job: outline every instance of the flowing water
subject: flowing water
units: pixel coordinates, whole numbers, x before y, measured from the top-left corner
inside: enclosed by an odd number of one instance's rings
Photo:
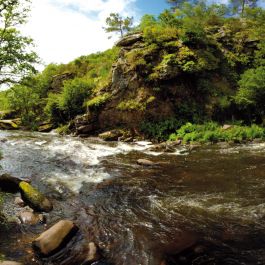
[[[109,263],[120,265],[159,265],[166,256],[169,264],[265,264],[265,143],[230,146],[226,144],[205,146],[194,149],[182,147],[178,147],[175,153],[161,153],[151,152],[149,143],[142,142],[130,144],[120,143],[105,143],[96,138],[82,139],[55,135],[24,132],[8,132],[0,131],[0,144],[4,157],[0,163],[3,171],[22,178],[28,178],[54,202],[54,210],[46,216],[48,226],[63,218],[73,219],[81,229],[67,247],[51,258],[39,260],[33,254],[31,248],[31,240],[46,228],[42,225],[31,227],[16,224],[15,219],[6,227],[0,228],[0,253],[4,254],[8,259],[22,261],[27,265],[40,264],[81,264],[86,254],[86,247],[89,241],[94,241],[103,251],[103,255]],[[17,210],[11,203],[14,195],[6,195],[3,212],[8,215],[15,215]],[[192,241],[196,237],[197,251],[186,250],[178,255],[173,255],[182,250],[183,243]],[[154,167],[139,166],[136,162],[138,158],[144,158],[160,163]],[[198,252],[198,245],[203,250]]]

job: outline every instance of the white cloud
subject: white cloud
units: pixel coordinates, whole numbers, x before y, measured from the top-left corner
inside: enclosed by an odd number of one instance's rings
[[[86,55],[95,52],[104,50],[112,47],[115,39],[108,39],[108,36],[102,28],[104,25],[106,17],[112,12],[117,12],[124,16],[135,16],[136,10],[134,4],[135,0],[33,0],[31,15],[28,23],[22,31],[32,37],[36,45],[36,50],[39,55],[46,65],[51,62],[62,63],[66,63],[82,55]]]

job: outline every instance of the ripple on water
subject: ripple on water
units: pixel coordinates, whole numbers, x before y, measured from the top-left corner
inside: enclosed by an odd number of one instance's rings
[[[52,186],[65,185],[77,193],[73,196],[78,202],[72,216],[80,221],[80,225],[85,225],[89,222],[89,228],[95,242],[104,249],[104,254],[118,265],[153,265],[160,264],[161,258],[177,239],[181,230],[186,230],[198,234],[202,240],[217,246],[214,255],[224,261],[216,264],[241,264],[254,265],[265,259],[265,201],[265,181],[264,177],[265,167],[264,144],[239,145],[222,147],[216,146],[207,146],[186,152],[186,147],[180,147],[175,154],[167,154],[159,153],[159,157],[148,151],[149,144],[104,143],[95,138],[86,140],[54,135],[32,134],[15,132],[9,133],[0,132],[0,136],[9,139],[2,146],[4,153],[4,159],[1,163],[6,171],[19,176],[34,176],[34,180],[42,177],[44,183],[50,182]],[[71,198],[67,201],[57,201],[55,209],[56,219],[70,216],[68,208],[73,208]],[[158,159],[166,162],[155,168],[146,168],[136,165],[136,160],[143,157],[158,162]],[[214,264],[202,259],[191,264]],[[68,256],[66,264],[70,263],[73,256]],[[85,211],[84,217],[81,216],[81,208]],[[60,262],[51,264],[65,264]]]

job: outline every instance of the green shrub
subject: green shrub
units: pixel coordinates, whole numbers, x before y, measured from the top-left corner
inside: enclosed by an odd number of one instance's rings
[[[63,114],[60,108],[59,104],[61,95],[59,94],[51,93],[48,95],[47,102],[47,103],[44,109],[45,114],[46,114],[53,124],[58,125],[61,123],[65,122],[65,119]]]
[[[154,122],[147,121],[142,123],[140,126],[140,129],[143,134],[147,137],[152,139],[160,141],[167,140],[170,134],[178,128],[179,128],[182,123],[183,122],[179,121],[175,118],[170,118],[170,119],[162,121]]]
[[[212,122],[209,122],[204,124],[198,125],[187,123],[184,125],[174,133],[169,136],[169,140],[174,141],[178,139],[182,139],[183,143],[198,142],[204,143],[207,142],[232,141],[237,142],[246,141],[250,141],[257,138],[265,139],[265,128],[259,126],[254,124],[251,127],[234,125],[230,129],[225,130],[220,126],[216,123]]]
[[[60,134],[61,135],[66,135],[71,133],[70,128],[69,130],[69,125],[68,124],[66,125],[60,125],[57,129],[56,127],[56,132]]]
[[[93,83],[85,78],[76,78],[72,80],[65,81],[63,86],[63,90],[61,94],[59,102],[59,106],[60,110],[64,112],[69,120],[77,115],[82,113],[84,112],[83,105],[86,98],[90,95],[93,88]]]
[[[89,100],[85,103],[85,106],[89,108],[95,108],[99,107],[104,104],[111,98],[111,94],[109,93],[104,93],[104,94],[96,96]]]

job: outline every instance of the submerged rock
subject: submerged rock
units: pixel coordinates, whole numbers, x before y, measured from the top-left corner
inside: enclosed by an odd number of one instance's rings
[[[48,256],[54,253],[66,245],[72,238],[78,230],[77,226],[71,221],[67,220],[61,220],[46,231],[33,241],[32,245],[35,251],[36,251],[40,254],[46,256]]]
[[[8,192],[15,193],[19,191],[19,183],[23,180],[12,176],[8,174],[3,174],[1,175],[0,176],[0,190],[5,191],[3,192]]]
[[[157,164],[149,160],[145,159],[138,159],[137,162],[138,165],[147,166],[153,166],[157,165]]]
[[[53,208],[53,206],[51,202],[41,193],[36,189],[33,187],[28,183],[24,181],[20,182],[19,186],[22,198],[25,202],[27,204],[33,209],[37,211],[39,211],[50,212]]]
[[[24,211],[20,212],[19,216],[20,222],[24,224],[35,225],[39,223],[44,223],[45,221],[45,219],[43,215],[41,214],[36,214],[30,211]]]
[[[90,242],[88,245],[87,256],[85,260],[82,264],[83,265],[89,264],[93,263],[94,265],[94,262],[98,261],[101,257],[99,253],[98,249],[95,243],[94,242]]]
[[[98,136],[102,139],[106,141],[117,141],[119,138],[120,137],[123,135],[123,132],[119,130],[110,130],[112,131],[108,131],[100,134]]]

